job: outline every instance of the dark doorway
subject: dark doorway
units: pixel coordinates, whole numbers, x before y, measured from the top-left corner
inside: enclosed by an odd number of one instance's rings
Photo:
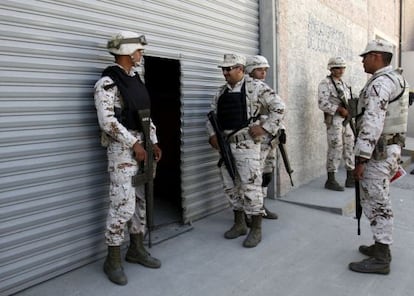
[[[181,114],[180,110],[181,104],[180,100],[181,96],[181,71],[180,62],[177,60],[147,56],[145,58],[145,71],[144,73],[145,83],[151,98],[151,116],[157,128],[157,134],[160,148],[162,149],[162,159],[158,162],[156,177],[154,181],[154,226],[157,227],[183,221],[182,214],[180,153],[181,135]]]

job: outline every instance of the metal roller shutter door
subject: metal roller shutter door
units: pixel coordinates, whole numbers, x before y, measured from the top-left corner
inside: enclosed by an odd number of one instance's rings
[[[109,34],[122,28],[145,33],[150,44],[146,54],[180,60],[182,72],[182,145],[181,149],[184,220],[189,222],[221,209],[226,205],[215,165],[217,157],[206,144],[205,117],[211,98],[223,80],[216,64],[227,51],[254,55],[258,50],[258,1],[124,1],[64,1],[13,1],[3,0],[0,5],[0,29],[2,40],[0,47],[0,211],[0,294],[12,293],[97,259],[104,249],[102,232],[104,228],[106,212],[107,182],[105,152],[99,145],[97,124],[93,101],[93,86],[103,68],[113,59],[105,51],[105,42]]]

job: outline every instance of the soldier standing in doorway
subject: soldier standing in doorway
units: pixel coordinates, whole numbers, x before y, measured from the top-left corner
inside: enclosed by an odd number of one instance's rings
[[[254,247],[258,245],[262,238],[261,226],[262,222],[262,217],[265,213],[263,206],[262,174],[261,155],[261,140],[264,135],[269,134],[276,137],[283,118],[285,105],[268,86],[263,82],[244,75],[246,61],[245,57],[237,54],[225,54],[223,62],[219,66],[222,71],[227,83],[221,87],[212,102],[211,109],[213,113],[217,115],[219,125],[229,144],[234,158],[237,173],[234,181],[224,166],[220,167],[224,190],[234,212],[234,225],[223,235],[228,239],[234,239],[247,233],[247,228],[244,215],[249,215],[253,218],[249,234],[243,243],[244,247]],[[207,126],[209,137],[209,142],[212,147],[218,150],[219,146],[216,132],[213,128],[211,122],[207,121]],[[269,117],[262,123],[259,119],[261,110],[265,110]]]
[[[402,147],[405,141],[405,134],[407,130],[408,104],[408,86],[399,69],[393,70],[390,64],[393,56],[393,45],[383,40],[374,40],[369,42],[361,56],[365,72],[372,75],[362,90],[358,101],[357,128],[358,132],[355,147],[356,164],[355,173],[355,179],[360,181],[361,193],[361,205],[364,213],[370,222],[371,228],[373,234],[374,244],[369,246],[363,245],[359,247],[359,252],[370,257],[359,262],[354,262],[349,264],[350,269],[357,272],[386,274],[390,272],[391,255],[390,246],[393,242],[392,232],[393,228],[393,214],[390,197],[390,180],[398,171]]]
[[[162,265],[159,260],[151,256],[145,249],[143,243],[146,226],[146,206],[144,192],[144,186],[134,187],[132,183],[132,177],[137,174],[140,163],[146,160],[147,153],[143,146],[143,135],[138,110],[150,109],[150,99],[145,86],[136,72],[134,72],[134,67],[138,66],[142,58],[144,47],[147,43],[144,36],[130,31],[121,31],[109,40],[107,46],[108,50],[115,58],[115,63],[104,70],[100,79],[96,82],[94,99],[99,123],[102,133],[102,144],[107,148],[108,168],[110,180],[109,191],[109,207],[106,226],[105,236],[108,247],[108,254],[104,263],[104,271],[110,280],[119,285],[127,285],[127,278],[122,268],[120,249],[124,236],[127,227],[130,235],[130,244],[126,256],[127,262],[138,263],[151,268],[158,268]],[[156,129],[151,121],[150,136],[155,160],[158,161],[161,157],[161,151],[157,144]]]
[[[345,71],[346,65],[345,60],[341,57],[334,57],[329,59],[327,67],[331,74],[321,81],[318,87],[318,101],[319,107],[324,113],[324,121],[326,125],[328,146],[326,167],[327,169],[328,178],[325,184],[325,188],[336,191],[344,191],[344,187],[337,182],[335,175],[340,165],[342,158],[344,159],[347,175],[345,183],[345,187],[355,187],[353,175],[353,171],[355,164],[353,149],[354,145],[354,137],[353,132],[347,119],[349,118],[351,110],[346,109],[343,101],[346,100],[346,104],[351,98],[351,90],[341,78]]]

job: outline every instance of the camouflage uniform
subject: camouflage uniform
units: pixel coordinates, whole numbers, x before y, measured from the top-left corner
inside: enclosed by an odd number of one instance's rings
[[[103,146],[107,147],[108,166],[108,170],[110,178],[109,195],[110,201],[107,219],[107,225],[105,234],[106,242],[109,246],[120,246],[124,239],[124,231],[127,224],[130,234],[137,234],[144,233],[146,224],[144,185],[136,188],[132,184],[132,176],[136,175],[139,167],[134,157],[132,147],[136,142],[143,143],[143,137],[142,133],[127,129],[115,118],[114,107],[121,108],[123,103],[118,89],[116,85],[107,89],[105,87],[114,83],[110,77],[106,76],[98,80],[95,86],[95,93],[94,98],[98,116],[99,124],[103,132],[101,138]],[[151,129],[150,134],[152,143],[157,143],[155,126],[151,123]],[[134,76],[135,72],[131,72],[129,76]]]
[[[327,139],[328,147],[326,169],[327,167],[327,172],[337,172],[342,159],[343,157],[346,170],[350,171],[354,169],[354,155],[353,151],[354,145],[354,136],[351,128],[349,124],[344,127],[342,123],[345,119],[335,112],[341,103],[334,85],[329,77],[329,76],[321,81],[318,87],[318,101],[319,107],[325,114],[325,122],[327,129]],[[336,87],[343,91],[347,100],[351,99],[351,94],[349,89],[344,82],[341,80],[336,82]]]
[[[220,167],[224,190],[234,211],[243,211],[249,215],[264,215],[263,204],[262,175],[261,139],[255,141],[249,134],[247,126],[230,137],[229,141],[238,172],[237,184],[236,186],[223,165]],[[246,93],[247,111],[248,117],[255,117],[265,111],[269,118],[261,126],[272,135],[276,135],[279,129],[284,113],[285,105],[272,89],[269,88],[264,82],[245,76],[242,80],[237,83],[234,88],[227,84],[222,86],[214,98],[211,106],[213,111],[216,111],[219,98],[227,88],[229,92],[240,92],[242,86],[245,81]],[[210,122],[207,122],[207,128],[210,136],[214,135],[214,131],[211,126]],[[232,131],[226,129],[225,134],[229,135]]]
[[[401,90],[389,77],[381,74],[390,73],[393,67],[387,66],[377,71],[371,78],[361,92],[358,104],[358,111],[365,110],[360,118],[357,122],[357,127],[359,132],[355,146],[355,155],[369,160],[365,165],[363,177],[360,183],[361,187],[361,203],[364,213],[369,220],[375,241],[384,244],[388,245],[392,244],[393,212],[391,207],[391,203],[389,191],[390,180],[398,170],[401,153],[401,147],[397,144],[385,144],[383,153],[377,153],[379,147],[376,144],[382,136],[388,137],[393,135],[384,135],[383,130],[390,99],[396,98]]]

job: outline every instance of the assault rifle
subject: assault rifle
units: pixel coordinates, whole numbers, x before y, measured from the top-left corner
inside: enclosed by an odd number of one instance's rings
[[[354,114],[354,109],[351,108],[346,98],[342,89],[337,88],[337,87],[331,75],[330,78],[337,92],[339,98],[343,107],[347,109],[348,113],[348,114],[347,118],[343,121],[343,127],[350,123],[350,126],[354,135],[356,141],[357,133],[356,128],[353,121],[352,116],[353,112]],[[357,222],[357,233],[359,236],[361,232],[360,227],[360,221],[362,214],[362,207],[360,201],[360,185],[358,180],[355,180],[355,211]],[[352,97],[352,92],[350,88],[351,98],[351,100],[355,101]],[[355,159],[355,164],[356,162],[356,157]]]
[[[215,132],[217,138],[218,144],[220,151],[221,158],[219,161],[218,166],[220,167],[223,162],[226,169],[234,183],[236,181],[237,170],[232,152],[231,153],[231,148],[224,135],[219,125],[218,121],[217,116],[214,111],[210,111],[207,116]]]
[[[335,82],[332,77],[331,75],[330,78],[334,86],[337,93],[338,97],[340,100],[343,107],[348,110],[348,115],[346,119],[342,122],[343,126],[345,126],[348,124],[350,124],[350,126],[355,136],[356,136],[356,130],[354,125],[353,122],[352,116],[355,111],[353,110],[356,108],[351,108],[346,98],[343,90],[337,87],[336,83]],[[351,95],[351,101],[352,99],[353,101],[351,88],[349,88]]]
[[[360,222],[362,214],[362,208],[360,200],[360,185],[358,180],[355,180],[355,213],[357,221],[357,233],[359,236],[361,232],[360,227]],[[348,111],[348,115],[347,119],[343,121],[343,125],[346,126],[349,122],[349,124],[354,135],[356,142],[357,133],[355,125],[352,118],[352,110],[349,105],[343,93],[339,92],[338,93],[339,97],[341,101],[344,106]],[[351,94],[351,100],[355,100],[352,97],[352,91]],[[356,156],[355,158],[355,164],[356,162]]]
[[[357,234],[360,235],[361,233],[360,226],[360,222],[362,214],[362,208],[360,200],[360,185],[358,180],[355,180],[355,213],[357,221]],[[355,142],[357,137],[357,133],[355,125],[352,118],[352,114],[353,112],[348,103],[342,91],[342,96],[340,96],[341,101],[344,106],[348,111],[348,115],[347,119],[342,122],[345,127],[348,122],[354,135],[355,140]],[[352,97],[352,90],[351,92],[351,100],[355,101]],[[355,165],[356,163],[356,156],[355,158]]]
[[[146,215],[148,232],[148,245],[151,249],[152,246],[151,233],[153,226],[153,208],[154,204],[153,197],[153,187],[154,167],[153,160],[154,162],[153,149],[152,144],[150,138],[150,109],[138,110],[138,115],[140,120],[142,129],[144,136],[144,143],[145,149],[147,153],[147,157],[145,161],[141,164],[137,175],[133,176],[132,179],[133,186],[137,187],[141,185],[145,184]]]

